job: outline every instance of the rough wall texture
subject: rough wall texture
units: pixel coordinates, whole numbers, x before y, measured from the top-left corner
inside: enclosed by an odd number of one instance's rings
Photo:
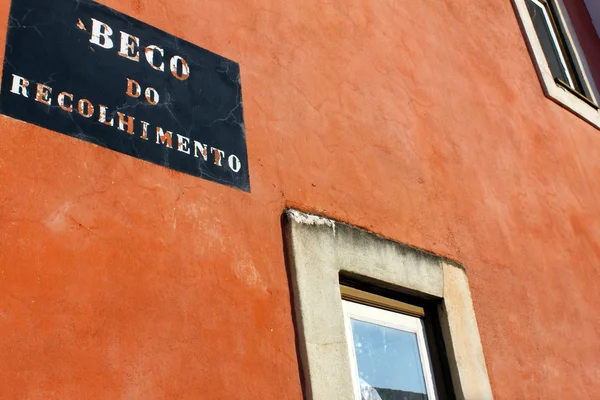
[[[600,398],[600,313],[600,271],[600,131],[544,97],[510,2],[490,0],[348,1],[343,4],[319,1],[209,0],[101,0],[105,4],[241,63],[252,192],[246,193],[184,175],[34,126],[0,116],[0,331],[0,399],[165,399],[230,398],[302,399],[279,217],[286,205],[324,214],[457,261],[466,266],[495,399]],[[0,48],[4,47],[9,1],[0,0]],[[594,31],[580,31],[583,48],[599,43]]]

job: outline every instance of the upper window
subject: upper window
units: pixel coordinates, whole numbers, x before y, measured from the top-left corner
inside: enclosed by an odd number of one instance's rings
[[[600,114],[598,106],[598,93],[595,86],[584,55],[562,0],[513,0],[517,14],[520,20],[527,43],[546,96],[596,126],[600,129]]]
[[[575,60],[574,53],[565,39],[564,31],[558,23],[557,12],[554,4],[548,0],[526,0],[527,7],[534,26],[535,30],[548,64],[556,83],[574,91],[588,100],[592,102],[593,96],[590,90],[585,83],[584,74],[578,66]]]

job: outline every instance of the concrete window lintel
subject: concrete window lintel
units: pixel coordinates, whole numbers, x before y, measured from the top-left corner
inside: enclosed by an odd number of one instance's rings
[[[374,234],[340,222],[294,210],[287,210],[286,215],[286,242],[289,259],[299,348],[307,395],[309,400],[354,400],[350,359],[344,325],[344,319],[339,282],[340,272],[350,273],[429,297],[443,299],[444,309],[441,322],[449,359],[454,388],[458,399],[484,400],[493,399],[474,312],[466,274],[463,268],[452,262],[439,257],[380,237]]]

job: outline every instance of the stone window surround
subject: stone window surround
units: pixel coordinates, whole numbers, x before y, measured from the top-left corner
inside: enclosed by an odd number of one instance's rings
[[[596,109],[567,90],[556,84],[547,62],[526,6],[525,0],[512,0],[517,16],[523,31],[530,54],[532,58],[545,95],[560,105],[576,114],[596,127],[600,129],[600,111]],[[595,85],[586,60],[565,7],[562,0],[554,0],[557,6],[557,23],[563,27],[565,39],[572,50],[573,60],[583,73],[584,83],[593,95],[592,101],[597,104],[600,97]]]
[[[350,359],[345,329],[339,278],[341,272],[360,276],[427,297],[442,299],[441,317],[442,333],[449,359],[451,377],[457,399],[476,400],[493,399],[465,270],[454,262],[380,237],[374,234],[340,222],[294,210],[287,210],[284,216],[286,245],[294,303],[294,313],[300,357],[307,400],[354,400],[354,395]]]

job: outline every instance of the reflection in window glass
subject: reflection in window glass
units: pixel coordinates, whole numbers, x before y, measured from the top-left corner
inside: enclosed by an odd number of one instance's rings
[[[553,28],[549,14],[544,5],[534,0],[526,0],[527,7],[533,22],[534,26],[553,76],[562,80],[573,86],[571,78],[569,75],[567,65],[561,51],[557,36]]]
[[[360,382],[360,391],[363,400],[427,400],[426,388],[416,334],[367,322],[351,319],[351,325],[357,365]]]

